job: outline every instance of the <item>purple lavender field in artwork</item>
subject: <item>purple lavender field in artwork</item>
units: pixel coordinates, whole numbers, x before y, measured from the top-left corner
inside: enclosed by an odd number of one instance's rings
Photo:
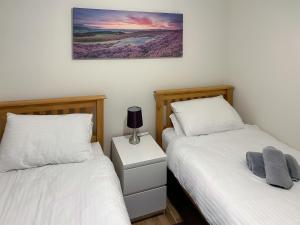
[[[109,10],[93,9],[73,8],[73,59],[99,59],[122,58],[146,58],[169,57],[181,57],[183,53],[183,14],[157,13]]]

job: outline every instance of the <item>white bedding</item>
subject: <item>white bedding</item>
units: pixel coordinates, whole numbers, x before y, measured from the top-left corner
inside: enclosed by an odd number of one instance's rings
[[[119,181],[114,171],[113,165],[110,161],[103,153],[99,144],[93,143],[93,158],[84,162],[78,163],[65,164],[44,166],[44,167],[0,173],[0,224],[7,225],[111,225],[129,225],[130,223],[123,199]]]
[[[291,153],[300,163],[300,152],[289,147],[254,126],[246,126],[245,129],[200,136],[196,137],[178,137],[173,139],[168,146],[167,150],[168,160],[168,165],[178,180],[181,184],[191,196],[211,225],[300,225],[300,183],[295,183],[291,190],[287,190],[276,188],[266,184],[265,180],[255,176],[247,169],[245,158],[246,151],[262,151],[263,148],[270,145],[276,147],[286,153]]]
[[[174,128],[167,128],[163,130],[162,135],[162,146],[164,150],[166,150],[168,145],[174,140],[174,139],[179,137],[176,133]]]

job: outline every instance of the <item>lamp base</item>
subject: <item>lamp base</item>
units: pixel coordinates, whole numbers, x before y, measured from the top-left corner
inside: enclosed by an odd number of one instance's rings
[[[136,129],[133,129],[133,134],[130,136],[129,141],[130,144],[135,145],[140,143],[140,138],[138,137]]]

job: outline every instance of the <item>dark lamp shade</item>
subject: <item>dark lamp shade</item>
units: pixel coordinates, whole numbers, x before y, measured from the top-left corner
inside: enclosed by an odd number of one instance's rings
[[[138,128],[143,126],[142,113],[141,108],[136,106],[133,106],[128,108],[127,121],[127,126],[130,128]]]

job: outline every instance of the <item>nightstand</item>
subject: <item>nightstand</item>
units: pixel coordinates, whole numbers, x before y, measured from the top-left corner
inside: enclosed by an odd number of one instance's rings
[[[120,180],[126,206],[131,220],[137,220],[164,211],[166,207],[166,179],[167,167],[166,156],[164,152],[154,140],[151,135],[147,135],[140,137],[140,143],[136,145],[129,144],[129,136],[116,137],[112,139],[112,160],[117,174]]]

